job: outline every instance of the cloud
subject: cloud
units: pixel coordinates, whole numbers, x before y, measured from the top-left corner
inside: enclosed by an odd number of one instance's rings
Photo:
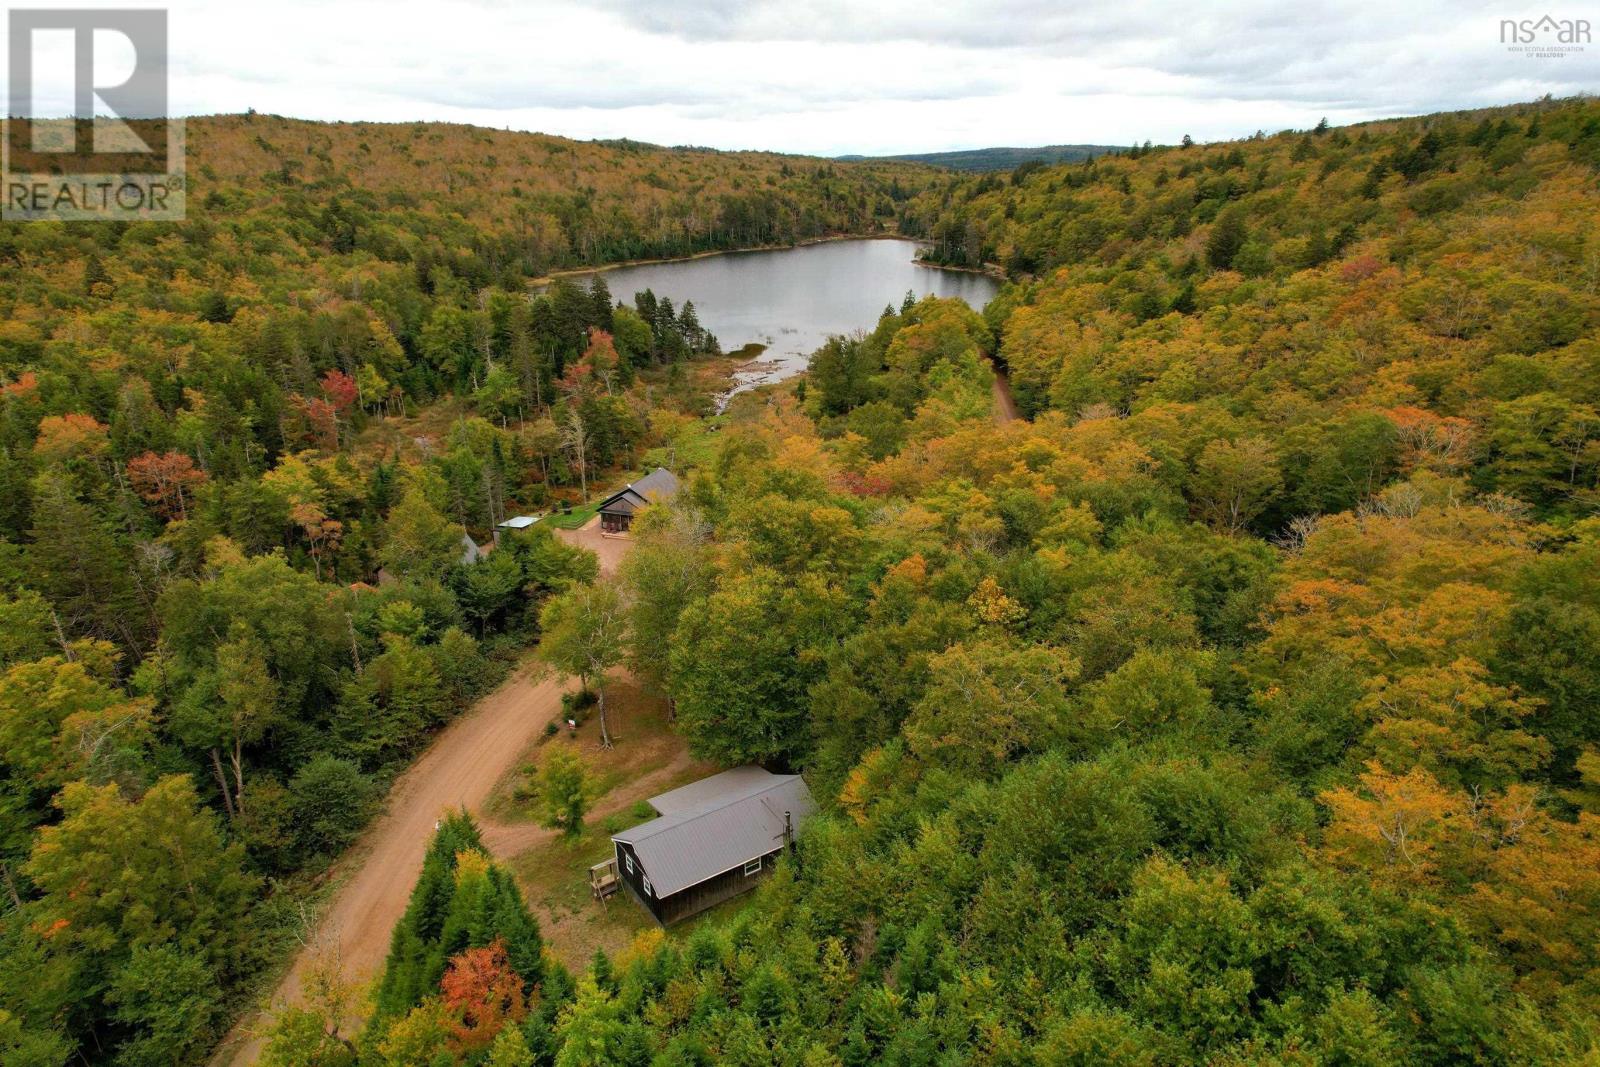
[[[1070,5],[1044,0],[885,0],[868,6],[856,0],[434,0],[281,0],[269,7],[224,0],[176,0],[171,10],[175,108],[188,113],[257,110],[322,119],[449,120],[564,134],[822,153],[910,151],[988,145],[1227,138],[1330,119],[1339,122],[1571,94],[1600,84],[1600,46],[1559,61],[1509,53],[1498,41],[1498,20],[1542,13],[1525,4],[1329,2],[1316,9],[1257,0],[1202,5],[1148,0]]]

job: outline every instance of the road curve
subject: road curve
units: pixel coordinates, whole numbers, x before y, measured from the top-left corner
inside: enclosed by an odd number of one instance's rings
[[[274,1009],[299,1002],[307,969],[320,953],[335,953],[346,979],[363,984],[380,974],[393,928],[404,912],[436,823],[447,811],[463,807],[482,821],[481,809],[494,787],[559,712],[561,694],[573,686],[536,669],[521,669],[439,734],[422,756],[398,778],[387,798],[385,811],[337,866],[353,868],[318,923],[312,944],[301,950],[263,1012],[250,1014],[222,1041],[212,1059],[211,1067],[247,1067],[258,1060],[263,1047],[260,1035]],[[613,572],[631,543],[623,538],[600,538],[597,519],[580,531],[557,531],[567,541],[598,551],[604,572]],[[490,849],[503,856],[528,833],[484,825]]]

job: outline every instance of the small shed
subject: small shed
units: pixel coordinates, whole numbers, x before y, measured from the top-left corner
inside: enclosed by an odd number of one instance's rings
[[[635,516],[650,504],[671,499],[678,492],[679,482],[675,475],[665,468],[657,468],[638,481],[628,485],[601,502],[598,509],[601,517],[601,528],[604,533],[620,534],[628,531]]]
[[[779,854],[792,842],[799,823],[817,808],[800,775],[776,775],[755,766],[737,767],[648,800],[660,817],[613,836],[617,872],[634,896],[662,925],[670,925],[753,888],[773,869]]]
[[[540,521],[540,516],[534,515],[517,515],[504,520],[497,525],[497,530],[520,530],[528,528]]]
[[[497,524],[493,532],[494,543],[499,544],[502,534],[506,532],[514,532],[528,529],[540,521],[541,516],[535,515],[517,515],[505,519]]]

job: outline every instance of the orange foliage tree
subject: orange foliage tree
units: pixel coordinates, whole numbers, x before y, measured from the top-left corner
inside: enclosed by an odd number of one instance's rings
[[[206,481],[206,473],[196,467],[191,457],[184,453],[172,452],[160,453],[146,452],[128,461],[127,473],[131,483],[142,498],[153,505],[165,519],[187,518],[187,503],[195,488]]]
[[[487,946],[465,950],[450,961],[441,982],[444,1003],[456,1020],[452,1040],[460,1052],[469,1053],[488,1048],[505,1025],[519,1023],[527,1013],[522,980],[509,965],[504,939],[497,938]]]

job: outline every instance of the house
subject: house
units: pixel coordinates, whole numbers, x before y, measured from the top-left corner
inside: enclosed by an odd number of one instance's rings
[[[756,766],[738,767],[649,799],[649,803],[660,817],[613,836],[617,875],[641,903],[663,925],[667,926],[753,888],[773,869],[779,854],[793,842],[796,826],[817,808],[800,775],[775,775]]]
[[[652,503],[671,499],[679,490],[678,478],[665,468],[657,468],[640,480],[629,485],[601,502],[599,508],[602,532],[614,534],[627,533],[637,513]]]

